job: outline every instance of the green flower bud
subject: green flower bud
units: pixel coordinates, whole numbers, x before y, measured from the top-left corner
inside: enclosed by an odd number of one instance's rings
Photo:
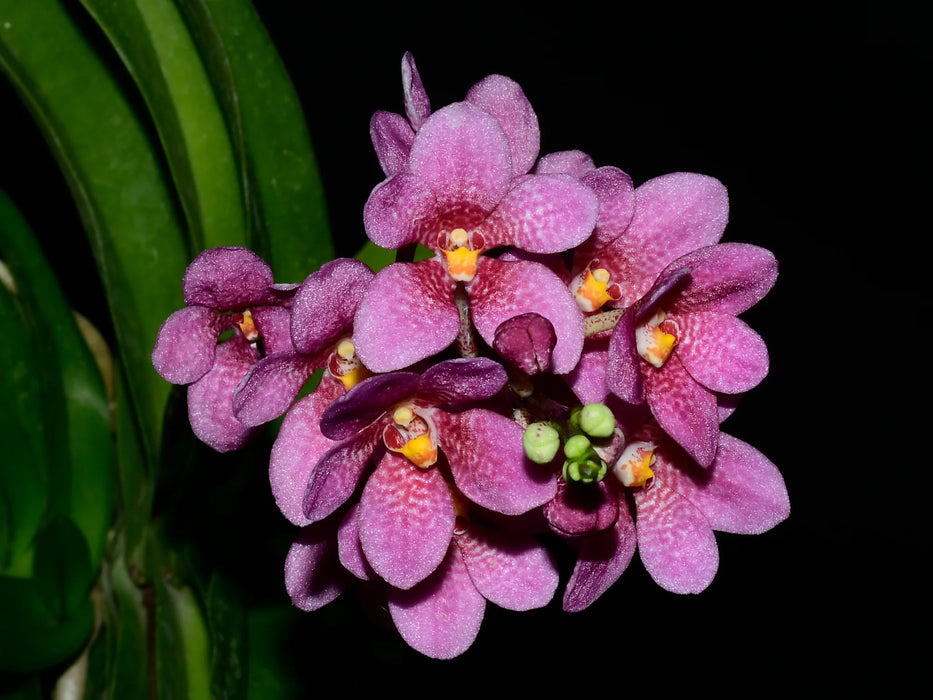
[[[608,466],[605,461],[597,458],[591,459],[575,460],[569,459],[564,462],[562,471],[564,480],[568,482],[593,483],[602,480],[608,471]]]
[[[583,406],[579,414],[579,425],[581,430],[585,433],[593,437],[600,438],[605,438],[611,436],[615,430],[616,424],[615,418],[611,410],[605,405],[598,403],[590,403]]]
[[[592,446],[589,439],[584,435],[579,434],[569,437],[564,446],[564,454],[569,460],[578,461],[585,459],[593,452]]]
[[[526,456],[535,463],[542,464],[550,462],[556,455],[560,447],[560,435],[556,429],[547,422],[536,422],[529,425],[525,430],[523,436],[523,446]]]

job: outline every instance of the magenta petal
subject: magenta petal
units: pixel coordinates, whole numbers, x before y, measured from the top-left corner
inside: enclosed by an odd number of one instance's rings
[[[523,430],[515,421],[485,409],[472,409],[454,414],[436,411],[434,417],[440,436],[440,445],[449,462],[456,485],[466,497],[482,507],[507,515],[517,515],[548,502],[556,492],[556,476],[542,465],[535,464],[526,457],[522,445]]]
[[[193,432],[199,439],[219,452],[226,452],[241,448],[255,436],[257,429],[245,425],[234,416],[232,401],[233,392],[249,369],[258,359],[258,353],[238,334],[217,346],[216,360],[212,369],[200,379],[188,387],[188,414]]]
[[[636,489],[633,493],[637,509],[636,522],[639,555],[647,571],[661,587],[675,593],[699,593],[708,586],[717,571],[719,559],[717,546],[711,526],[701,511],[685,498],[666,486],[657,475],[650,489]]]
[[[619,516],[613,528],[580,540],[579,552],[574,570],[567,584],[563,599],[563,609],[568,612],[578,612],[586,608],[607,590],[625,571],[632,559],[636,549],[636,535],[635,524],[624,498],[619,500]]]
[[[418,384],[418,398],[431,401],[432,405],[490,398],[496,395],[505,385],[508,379],[506,371],[500,364],[489,358],[477,357],[473,358],[460,358],[443,361],[429,367],[420,377]]]
[[[509,142],[497,119],[484,110],[468,102],[461,102],[449,105],[433,113],[424,123],[414,139],[409,160],[409,171],[424,181],[437,198],[440,209],[445,210],[452,206],[460,206],[467,203],[485,212],[491,211],[507,191],[513,174]]]
[[[700,311],[713,311],[736,315],[750,308],[764,297],[773,286],[777,278],[778,268],[776,259],[772,253],[766,249],[745,243],[721,243],[695,251],[677,260],[671,267],[689,267],[691,281],[669,310],[673,313]]]
[[[630,176],[620,169],[612,166],[603,166],[584,175],[582,181],[593,189],[597,195],[599,206],[596,226],[593,236],[585,245],[587,249],[597,251],[626,231],[633,219],[635,207],[635,191]],[[591,256],[582,255],[588,260]]]
[[[214,363],[217,340],[225,325],[224,318],[209,308],[201,306],[189,306],[176,311],[163,322],[158,333],[152,356],[153,367],[168,382],[181,385],[193,383],[210,370]]]
[[[605,482],[599,482],[595,484],[584,484],[568,483],[559,478],[556,496],[544,506],[543,513],[550,527],[557,532],[569,536],[590,535],[613,526],[618,517],[618,501]]]
[[[403,56],[401,68],[403,89],[403,97],[406,115],[413,129],[417,131],[428,117],[431,112],[430,102],[416,66],[413,56],[410,52],[406,52]]]
[[[515,175],[526,173],[532,168],[538,155],[540,144],[540,131],[537,116],[520,86],[513,79],[500,75],[489,75],[471,88],[466,97],[468,101],[481,107],[495,117],[508,138],[510,144],[513,171]]]
[[[743,534],[761,534],[790,516],[790,504],[784,480],[776,466],[754,447],[725,433],[720,433],[717,456],[710,468],[703,470],[690,463],[669,465],[664,461],[656,471],[670,487],[692,502],[704,515],[714,530]]]
[[[596,168],[591,156],[580,150],[566,150],[547,154],[541,157],[534,167],[533,172],[537,174],[553,174],[562,173],[581,178]]]
[[[291,315],[291,334],[295,349],[302,354],[315,354],[333,345],[351,331],[355,312],[374,274],[367,265],[357,260],[342,258],[325,264],[318,270],[307,277],[295,295]]]
[[[543,264],[529,261],[508,262],[481,256],[477,275],[469,289],[472,319],[478,332],[491,347],[494,343],[496,331],[502,323],[515,316],[527,313],[537,313],[549,320],[558,336],[551,357],[551,373],[560,374],[569,372],[576,365],[583,347],[583,315],[567,286]]]
[[[438,469],[421,470],[405,458],[388,451],[367,482],[360,499],[359,522],[360,541],[367,560],[377,574],[393,587],[408,589],[424,579],[438,567],[447,551],[454,528],[454,508],[452,498],[442,474]]]
[[[591,403],[604,403],[609,392],[607,381],[607,370],[608,353],[604,343],[596,343],[586,343],[577,366],[567,376],[567,383],[582,404]],[[640,380],[640,372],[636,369],[635,375]]]
[[[356,314],[354,325],[354,339],[357,354],[364,365],[374,372],[389,372],[409,366],[446,348],[455,340],[460,328],[460,316],[454,301],[454,284],[437,258],[414,263],[394,263],[380,271],[373,280]]]
[[[404,245],[422,240],[424,221],[433,219],[437,211],[436,197],[429,184],[417,176],[406,173],[398,173],[375,187],[364,205],[363,220],[367,236],[378,246],[390,249],[397,249]],[[437,241],[425,239],[421,241],[433,247]]]
[[[268,264],[253,251],[242,247],[216,247],[205,250],[198,255],[187,268],[183,280],[184,299],[188,306],[200,305],[220,310],[230,310],[242,308],[256,302],[257,298],[264,298],[267,290],[274,282],[272,271]]]
[[[554,253],[570,249],[586,240],[591,234],[596,223],[598,204],[595,192],[576,178],[568,175],[556,174],[552,175],[530,175],[517,179],[509,191],[484,222],[482,231],[489,249],[508,244],[533,253]]]
[[[337,548],[332,523],[314,525],[303,528],[289,550],[285,564],[285,587],[294,605],[302,610],[309,611],[317,610],[338,597],[345,586],[344,577],[340,572],[337,557]]]
[[[372,580],[375,575],[365,558],[360,542],[359,536],[358,517],[359,504],[357,503],[351,506],[344,515],[338,530],[338,550],[340,562],[345,569],[361,580]]]
[[[344,391],[342,385],[336,380],[323,377],[321,383],[315,391],[299,400],[285,415],[271,450],[269,473],[271,490],[277,505],[285,517],[295,525],[305,525],[311,522],[304,514],[303,502],[310,477],[317,463],[335,443],[321,434],[319,427],[321,414],[332,401]]]
[[[699,312],[680,316],[669,315],[678,330],[678,344],[675,351],[686,369],[697,381],[714,392],[733,394],[745,392],[757,386],[768,373],[769,361],[767,346],[761,337],[742,320],[729,314]]]
[[[557,340],[556,332],[549,320],[535,313],[526,313],[508,319],[496,329],[493,345],[495,352],[510,365],[529,375],[533,375],[550,371],[552,352]]]
[[[379,418],[394,404],[411,397],[416,393],[420,376],[412,372],[393,372],[372,376],[355,386],[353,391],[335,401],[322,418],[321,431],[330,438],[336,440],[346,439],[360,432]]]
[[[451,659],[463,653],[471,646],[479,631],[484,616],[486,601],[473,584],[459,551],[451,546],[441,565],[429,578],[410,590],[390,589],[388,593],[388,607],[393,621],[402,637],[412,648],[429,657],[439,659]]]
[[[410,124],[402,115],[385,111],[376,111],[371,119],[369,128],[371,141],[383,172],[389,177],[395,175],[407,167],[409,153],[414,137],[414,132]]]
[[[316,367],[310,358],[290,353],[280,353],[265,357],[250,368],[233,395],[233,408],[235,416],[244,424],[250,426],[259,426],[280,416],[286,412]]]
[[[489,601],[507,610],[522,611],[543,607],[552,599],[559,581],[557,564],[549,550],[536,539],[523,533],[485,527],[473,520],[466,532],[454,538],[473,583],[481,594]]]
[[[648,367],[645,382],[647,402],[655,419],[667,434],[677,442],[702,466],[708,467],[715,457],[718,442],[719,424],[716,395],[695,381],[686,370],[675,353],[671,355],[660,370]]]
[[[635,321],[633,312],[627,312],[622,316],[613,332],[609,343],[606,370],[606,382],[609,390],[624,401],[631,403],[643,403],[645,399],[644,384],[641,366],[643,362],[637,352],[635,338]]]

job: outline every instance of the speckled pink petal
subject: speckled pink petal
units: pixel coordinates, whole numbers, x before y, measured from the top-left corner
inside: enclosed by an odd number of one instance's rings
[[[183,280],[184,299],[188,306],[200,305],[220,310],[230,310],[242,308],[265,296],[266,291],[274,282],[271,267],[255,253],[247,248],[232,246],[210,248],[200,253],[187,268]]]
[[[359,503],[354,503],[348,509],[341,520],[338,532],[338,550],[340,562],[345,569],[361,580],[372,580],[377,577],[366,560],[360,543],[358,521]]]
[[[412,648],[429,657],[437,659],[451,659],[462,654],[472,645],[479,631],[484,616],[486,601],[473,584],[459,551],[452,545],[441,565],[427,580],[410,590],[390,589],[388,593],[388,607],[393,621],[402,637]]]
[[[637,353],[635,338],[635,319],[633,313],[625,313],[616,326],[609,342],[606,370],[607,389],[627,403],[643,403],[645,399],[644,384],[641,367],[644,362]]]
[[[717,458],[710,467],[704,470],[679,457],[677,453],[669,457],[656,451],[655,473],[661,475],[665,483],[693,503],[704,515],[714,530],[743,534],[759,534],[769,530],[789,516],[790,504],[784,480],[776,466],[754,447],[725,433],[720,433]]]
[[[414,131],[418,131],[431,112],[430,101],[419,74],[414,58],[410,52],[403,54],[401,69],[402,75],[403,97],[406,115]]]
[[[645,391],[647,402],[655,418],[664,431],[683,447],[701,466],[708,467],[715,457],[718,442],[719,424],[716,395],[694,380],[685,369],[676,354],[672,354],[661,369],[650,368],[645,362]]]
[[[580,248],[576,254],[575,261],[580,269],[585,268],[588,262],[594,258],[599,258],[603,248],[626,231],[631,223],[635,209],[635,190],[630,176],[619,168],[611,166],[604,166],[586,173],[581,179],[587,185],[593,189],[597,196],[599,204],[598,215],[593,234]]]
[[[773,286],[778,275],[778,266],[774,255],[766,249],[745,243],[722,243],[695,251],[676,261],[671,267],[690,267],[691,282],[670,308],[670,312],[714,311],[736,315],[750,308],[764,297]]]
[[[405,458],[392,452],[387,452],[367,482],[360,499],[359,522],[360,541],[367,560],[377,574],[393,587],[404,589],[410,588],[430,575],[442,561],[450,543],[454,525],[454,508],[451,495],[440,471],[434,468],[420,469]]]
[[[571,175],[555,174],[551,175],[531,175],[516,179],[506,195],[483,223],[482,230],[488,248],[510,245],[534,253],[553,253],[567,250],[581,243],[591,235],[597,219],[598,203],[595,192]]]
[[[543,513],[550,527],[557,532],[569,536],[591,535],[613,526],[618,517],[618,502],[615,495],[604,481],[592,484],[567,483],[562,479],[558,479],[557,492],[554,498],[543,506]]]
[[[489,345],[494,344],[496,331],[500,324],[512,317],[529,312],[537,313],[550,321],[557,335],[557,342],[552,352],[550,372],[557,374],[567,373],[576,365],[583,347],[583,315],[567,286],[552,272],[542,264],[528,261],[508,262],[481,256],[477,274],[469,288],[470,304],[473,322],[478,332]]]
[[[383,172],[389,177],[395,175],[404,170],[407,166],[410,148],[414,138],[414,132],[410,124],[402,115],[386,111],[376,111],[371,119],[369,129],[371,141]]]
[[[522,445],[523,428],[510,419],[486,409],[472,409],[455,414],[437,411],[433,414],[440,437],[440,446],[447,458],[456,484],[466,497],[481,506],[506,515],[517,515],[548,502],[556,492],[556,475],[544,465],[537,465],[526,458]]]
[[[769,371],[769,357],[767,347],[763,339],[742,320],[729,314],[705,312],[668,316],[678,329],[678,343],[675,347],[675,351],[686,369],[697,381],[712,391],[730,394],[746,392],[759,384]]]
[[[609,392],[607,381],[607,367],[608,353],[606,341],[598,343],[585,343],[579,362],[576,366],[567,376],[567,381],[570,387],[581,403],[603,403]],[[640,374],[636,368],[634,375],[640,380]]]
[[[540,157],[533,170],[537,174],[551,174],[564,173],[578,177],[582,177],[587,173],[595,169],[595,165],[590,155],[580,150],[568,150],[550,153]]]
[[[540,131],[537,116],[520,86],[513,79],[500,75],[490,75],[473,86],[466,95],[466,100],[481,107],[495,117],[506,134],[510,144],[513,173],[517,175],[527,173],[535,163],[540,149]]]
[[[552,554],[539,540],[526,534],[488,527],[473,519],[465,533],[457,536],[454,540],[461,553],[473,583],[481,594],[489,601],[505,609],[516,611],[523,611],[543,607],[552,599],[559,582],[558,567]]]
[[[459,312],[454,302],[454,284],[439,260],[433,258],[422,262],[390,264],[376,275],[358,309],[354,323],[354,339],[357,355],[367,368],[375,372],[389,372],[407,367],[446,348],[455,340],[460,328]]]
[[[375,187],[364,204],[363,221],[367,236],[378,246],[389,249],[396,249],[410,243],[422,242],[432,248],[436,247],[436,241],[425,232],[436,234],[436,228],[425,227],[425,223],[436,219],[438,213],[436,196],[429,183],[417,176],[401,171]]]
[[[232,396],[234,415],[244,424],[250,426],[258,426],[273,420],[286,412],[310,376],[320,364],[315,359],[292,353],[277,353],[263,358],[249,369]]]
[[[601,257],[601,263],[609,267],[614,279],[622,285],[622,297],[617,304],[626,308],[647,292],[662,270],[675,259],[695,249],[715,243],[722,237],[728,218],[728,197],[724,186],[712,177],[689,173],[672,173],[647,181],[635,189],[635,211],[631,222],[624,236],[617,238]]]
[[[413,372],[390,372],[369,377],[355,386],[353,391],[335,401],[328,409],[321,421],[321,432],[333,440],[343,440],[357,434],[378,419],[395,404],[413,396],[416,392],[420,375]]]
[[[219,336],[227,324],[223,316],[206,307],[200,306],[189,306],[174,312],[162,324],[158,333],[152,356],[153,366],[163,379],[174,384],[189,384],[201,378],[214,365],[217,342]]]
[[[235,334],[232,338],[218,345],[215,364],[208,373],[188,387],[188,414],[193,432],[200,440],[219,452],[227,452],[241,448],[255,436],[257,429],[244,425],[233,415],[232,396],[237,386],[250,367],[259,359],[259,355],[240,334]]]
[[[271,450],[269,472],[271,490],[277,505],[285,517],[295,525],[305,525],[311,522],[304,514],[303,502],[310,477],[318,461],[335,444],[321,434],[319,427],[320,417],[327,406],[345,391],[339,381],[325,376],[315,391],[296,402],[284,417]]]
[[[688,500],[668,487],[657,476],[649,489],[634,489],[633,494],[637,510],[636,523],[639,555],[648,573],[663,588],[675,593],[699,593],[709,585],[717,571],[719,559],[717,546],[711,526],[701,511]]]
[[[337,549],[334,528],[329,522],[304,527],[288,551],[285,564],[285,587],[294,605],[301,610],[310,611],[317,610],[337,598],[345,587],[345,575],[341,575],[337,558]]]
[[[634,521],[625,499],[619,499],[619,516],[613,528],[579,540],[579,549],[576,564],[566,587],[563,598],[563,609],[568,612],[578,612],[588,607],[616,582],[631,562],[636,549],[636,534]]]
[[[354,259],[342,258],[323,264],[321,268],[308,276],[295,295],[291,311],[291,337],[296,351],[305,354],[315,354],[333,345],[352,330],[353,318],[360,302],[375,273],[365,264]]]
[[[294,352],[294,347],[291,338],[291,317],[289,308],[278,306],[254,307],[251,312],[256,328],[262,339],[263,351],[266,355],[283,352]]]
[[[377,422],[354,436],[333,446],[323,455],[314,468],[304,494],[303,511],[306,518],[313,522],[323,519],[332,513],[347,501],[354,492],[371,463],[374,450],[381,440],[383,423]]]
[[[497,119],[484,110],[468,102],[453,103],[434,112],[424,123],[415,138],[409,157],[409,171],[424,181],[436,196],[440,210],[467,203],[483,211],[490,212],[507,191],[513,174],[509,141]]]

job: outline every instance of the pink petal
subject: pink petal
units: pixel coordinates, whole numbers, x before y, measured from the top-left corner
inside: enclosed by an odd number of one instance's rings
[[[690,283],[669,310],[673,313],[681,313],[699,311],[713,311],[736,315],[750,308],[764,297],[773,286],[777,278],[778,268],[775,256],[767,249],[744,243],[722,243],[697,250],[675,261],[671,267],[690,267]]]
[[[174,312],[162,324],[158,333],[152,356],[153,367],[168,382],[181,385],[193,383],[210,370],[214,363],[218,337],[226,325],[224,317],[205,306],[189,306]]]
[[[718,550],[712,528],[702,512],[688,500],[671,489],[656,476],[651,488],[633,490],[637,510],[636,523],[639,555],[647,571],[661,587],[675,593],[698,593],[704,590],[712,580],[718,568]]]
[[[697,312],[681,316],[668,316],[678,329],[678,341],[675,351],[686,369],[694,379],[712,391],[722,393],[733,394],[745,392],[757,386],[768,373],[769,359],[767,347],[763,339],[742,320],[729,314]]]
[[[703,470],[685,461],[673,463],[659,457],[656,472],[662,474],[664,482],[700,509],[714,530],[743,534],[759,534],[769,530],[789,516],[790,504],[784,480],[776,466],[754,447],[725,433],[720,433],[717,457],[709,469]]]
[[[645,397],[642,370],[643,361],[637,352],[635,337],[635,318],[633,313],[629,312],[623,315],[613,332],[609,343],[606,372],[606,380],[609,390],[624,401],[631,403],[644,403]]]
[[[359,503],[350,506],[342,518],[337,537],[339,558],[342,565],[348,571],[361,580],[371,580],[375,578],[375,574],[367,562],[360,543],[358,521]]]
[[[403,56],[401,69],[402,73],[403,95],[406,115],[412,127],[417,132],[431,113],[430,102],[416,66],[413,56],[410,52],[406,52]]]
[[[591,156],[582,151],[576,150],[568,150],[547,154],[541,157],[536,164],[533,171],[537,174],[550,174],[563,173],[582,178],[586,174],[596,168]]]
[[[437,411],[434,415],[440,438],[440,446],[448,460],[456,484],[466,497],[482,507],[507,515],[517,515],[548,502],[556,494],[556,475],[543,465],[538,465],[527,459],[522,446],[523,430],[517,423],[506,417],[485,409],[471,409],[456,414]]]
[[[592,342],[585,344],[579,361],[575,368],[566,376],[568,384],[582,404],[591,403],[603,403],[609,392],[607,381],[607,371],[608,351],[605,342],[596,343]],[[636,367],[636,375],[640,382],[640,372]]]
[[[295,525],[307,525],[312,521],[304,515],[303,501],[310,477],[317,463],[335,443],[321,434],[319,426],[322,413],[331,402],[344,391],[342,385],[336,380],[325,376],[316,390],[298,401],[285,416],[271,450],[269,473],[271,490],[277,505],[285,517]]]
[[[412,648],[429,657],[437,659],[451,659],[463,653],[471,646],[479,631],[484,616],[486,601],[476,589],[458,550],[451,546],[442,563],[429,578],[410,590],[389,589],[388,594],[388,607],[393,621],[402,637]]]
[[[295,606],[302,610],[309,611],[317,610],[338,597],[345,586],[344,579],[339,570],[333,524],[315,524],[304,528],[289,549],[285,564],[285,587]]]
[[[458,535],[455,539],[473,583],[481,594],[489,601],[507,610],[522,611],[543,607],[552,599],[559,581],[557,564],[550,551],[536,539],[526,534],[489,528],[473,520],[465,533]]]
[[[551,373],[560,374],[569,372],[576,365],[583,347],[583,316],[568,287],[552,272],[542,264],[528,261],[508,262],[481,256],[477,274],[469,288],[472,319],[478,332],[491,347],[495,343],[495,331],[506,320],[524,313],[537,313],[550,321],[557,335],[557,341],[551,356]]]
[[[437,200],[428,183],[419,177],[403,172],[395,175],[375,187],[364,205],[363,220],[367,236],[378,246],[389,249],[396,249],[410,243],[421,241],[432,247],[436,245],[431,235],[426,235],[424,225],[426,221],[434,221],[437,216]],[[427,234],[437,234],[435,229],[429,229]]]
[[[446,348],[455,340],[460,328],[459,312],[454,302],[454,284],[438,259],[431,259],[414,263],[394,263],[383,269],[376,275],[358,309],[354,323],[354,339],[357,354],[364,365],[374,372],[389,372],[409,366]]]
[[[530,175],[518,179],[483,224],[482,230],[488,248],[510,245],[534,253],[554,253],[570,249],[586,240],[591,234],[596,222],[598,203],[595,192],[571,175],[555,174],[551,175]]]
[[[442,475],[438,469],[421,470],[403,457],[388,451],[365,485],[360,501],[359,521],[360,541],[368,562],[376,573],[392,586],[404,589],[410,588],[430,575],[442,561],[450,543],[454,525],[454,510],[452,498]]]
[[[271,269],[255,252],[242,247],[217,247],[202,251],[187,268],[183,280],[184,299],[188,306],[200,305],[220,310],[232,310],[248,306],[264,295],[274,281]]]
[[[212,369],[200,379],[188,387],[188,414],[193,432],[200,440],[219,452],[227,452],[241,448],[256,435],[257,429],[244,425],[234,416],[232,401],[233,392],[249,369],[259,358],[258,353],[239,333],[217,346],[216,360]]]
[[[580,540],[578,557],[572,574],[567,584],[563,599],[563,610],[570,612],[578,612],[586,608],[614,584],[627,568],[633,557],[636,547],[636,531],[634,522],[625,499],[621,498],[619,502],[619,516],[613,528]]]
[[[593,258],[598,258],[602,248],[627,231],[633,217],[635,209],[635,191],[630,176],[618,168],[610,166],[605,166],[588,172],[581,180],[595,191],[598,199],[598,217],[592,237],[584,243],[576,254],[576,260],[580,261],[580,270]]]
[[[371,141],[383,172],[389,177],[393,176],[404,170],[407,166],[410,148],[414,138],[414,132],[410,124],[402,115],[385,111],[376,111],[371,119],[369,129]]]
[[[719,426],[716,395],[698,383],[689,375],[676,354],[672,354],[659,370],[644,363],[645,375],[646,399],[653,415],[665,432],[677,442],[702,466],[708,467],[715,457],[718,442]]]
[[[251,367],[233,394],[233,411],[238,420],[248,426],[258,426],[273,420],[286,412],[316,368],[316,364],[307,357],[290,353],[281,353],[265,357]]]
[[[468,102],[462,102],[449,105],[433,113],[424,123],[414,139],[409,159],[409,171],[423,180],[435,195],[441,211],[466,204],[485,212],[491,211],[507,191],[513,174],[509,141],[497,119],[484,110]]]
[[[266,355],[282,352],[294,352],[291,336],[291,316],[289,308],[278,306],[263,306],[254,308],[251,312],[254,322],[263,342],[263,350]]]
[[[540,144],[540,131],[537,117],[530,103],[519,85],[510,78],[500,75],[490,75],[472,87],[466,96],[466,100],[482,108],[494,116],[507,136],[510,144],[513,173],[516,175],[526,173],[532,168],[538,155]]]
[[[557,492],[553,499],[544,505],[543,512],[551,529],[568,536],[592,535],[599,531],[612,527],[618,518],[618,500],[604,481],[594,484],[570,484],[559,478]]]

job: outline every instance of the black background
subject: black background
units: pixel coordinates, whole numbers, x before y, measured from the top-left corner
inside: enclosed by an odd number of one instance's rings
[[[656,588],[636,559],[618,584],[588,610],[570,616],[559,611],[559,600],[545,610],[518,614],[490,608],[477,642],[465,655],[449,663],[425,660],[359,614],[349,595],[325,611],[301,616],[281,659],[307,676],[307,689],[394,690],[455,696],[508,690],[646,692],[668,694],[678,688],[757,696],[875,687],[893,692],[915,669],[911,654],[929,643],[924,534],[912,519],[930,461],[919,425],[926,419],[925,331],[931,309],[928,287],[929,185],[929,25],[896,4],[861,2],[815,8],[789,4],[602,5],[580,2],[514,9],[508,3],[332,5],[266,0],[256,4],[301,94],[322,174],[339,253],[351,255],[363,240],[361,206],[382,176],[368,139],[368,123],[375,109],[402,111],[400,65],[403,51],[412,50],[434,108],[462,98],[470,86],[489,73],[503,73],[520,82],[540,118],[543,153],[577,147],[591,154],[597,165],[617,165],[639,182],[682,169],[716,176],[729,188],[731,213],[725,238],[769,247],[782,265],[778,284],[745,318],[770,344],[772,374],[744,400],[723,429],[757,447],[782,469],[791,498],[791,518],[764,536],[720,536],[721,570],[702,595],[679,597]],[[9,86],[2,84],[2,118],[15,140],[0,169],[0,183],[27,214],[61,273],[76,308],[107,326],[89,252],[63,243],[62,229],[79,225],[68,192],[43,142]]]

